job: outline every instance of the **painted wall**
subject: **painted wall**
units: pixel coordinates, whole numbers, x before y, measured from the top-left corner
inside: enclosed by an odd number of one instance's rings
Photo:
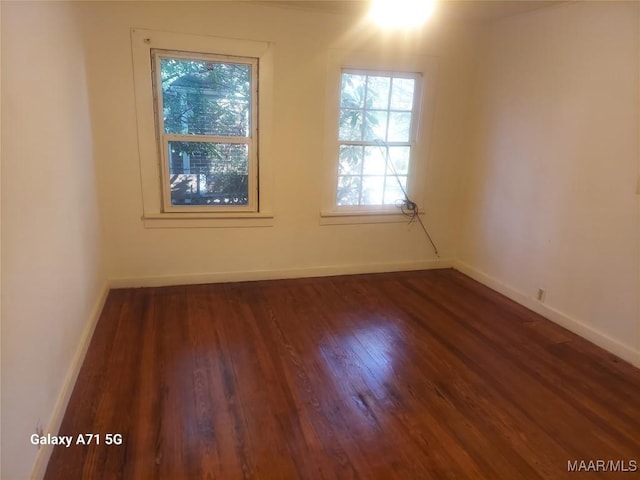
[[[463,87],[462,43],[448,28],[435,29],[429,37],[386,38],[370,30],[354,28],[353,23],[338,16],[238,2],[172,2],[110,3],[86,3],[83,17],[92,119],[94,129],[100,194],[104,217],[108,273],[117,286],[249,278],[261,275],[241,272],[271,271],[300,276],[317,273],[358,272],[399,267],[423,266],[436,258],[419,227],[402,224],[355,225],[319,225],[325,162],[335,161],[324,156],[324,123],[327,55],[330,48],[389,49],[390,39],[397,50],[438,56],[438,94],[427,169],[427,220],[444,259],[452,259],[455,229],[454,210],[455,158],[459,151],[457,119],[463,116],[465,105]],[[131,27],[275,42],[274,133],[272,144],[274,226],[263,228],[233,228],[145,229],[141,220],[142,208],[130,37]]]
[[[458,253],[460,268],[560,323],[640,365],[639,252],[639,202],[636,193],[639,152],[639,8],[638,2],[575,2],[500,21],[486,27],[485,46],[478,45],[479,78],[476,87],[476,118],[463,187],[463,218]],[[546,290],[544,304],[535,300],[539,287]]]
[[[1,476],[3,480],[29,478],[39,450],[28,441],[38,422],[46,432],[49,427],[56,431],[58,426],[51,423],[58,400],[66,395],[82,338],[87,336],[87,324],[103,291],[105,278],[101,266],[101,232],[99,221],[82,41],[70,5],[61,3],[2,2],[2,223],[2,455]]]
[[[408,36],[382,35],[338,16],[236,2],[153,2],[21,3],[2,2],[2,279],[2,479],[27,478],[38,452],[27,442],[38,421],[45,429],[62,405],[107,278],[118,284],[176,283],[182,281],[247,278],[265,272],[295,275],[352,271],[357,272],[429,265],[435,258],[418,227],[401,224],[355,225],[319,225],[323,188],[324,142],[325,81],[328,49],[388,49],[436,57],[438,66],[436,98],[429,153],[425,182],[427,222],[447,264],[457,258],[457,267],[624,357],[634,359],[640,349],[639,302],[640,231],[637,187],[639,150],[639,5],[635,3],[575,3],[486,24],[480,40],[473,30],[434,22],[427,33]],[[260,228],[145,229],[143,225],[130,36],[131,27],[275,42],[273,225]],[[534,300],[539,287],[547,290],[544,304]]]

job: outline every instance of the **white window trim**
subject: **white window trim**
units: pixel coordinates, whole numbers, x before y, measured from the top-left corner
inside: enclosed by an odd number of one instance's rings
[[[273,226],[272,201],[272,170],[271,166],[273,126],[271,115],[273,108],[273,47],[271,43],[140,29],[134,28],[131,32],[140,167],[143,210],[142,219],[145,227],[154,228],[232,227]],[[259,175],[256,187],[259,193],[259,202],[253,211],[240,211],[232,208],[223,210],[212,208],[205,211],[180,211],[165,208],[163,197],[162,167],[164,168],[154,113],[154,90],[151,71],[152,67],[151,49],[253,58],[258,59],[260,73],[257,80],[257,89],[259,96],[259,105],[257,122],[260,132],[257,148],[259,152]]]
[[[217,211],[227,213],[232,212],[254,212],[258,211],[257,132],[258,106],[257,92],[258,74],[258,63],[257,58],[249,57],[237,57],[187,52],[180,52],[173,50],[162,50],[153,48],[152,53],[152,68],[155,68],[154,83],[156,106],[156,116],[157,134],[161,159],[163,212],[210,212]],[[163,109],[163,98],[161,90],[162,81],[160,68],[158,64],[161,58],[175,58],[251,65],[251,102],[250,131],[248,137],[215,136],[211,135],[173,134],[165,133],[163,115],[159,114]],[[235,143],[247,145],[249,154],[248,163],[248,205],[211,206],[207,205],[187,206],[183,205],[177,206],[172,204],[169,180],[170,176],[169,169],[168,146],[171,140],[191,142],[214,142]]]
[[[422,211],[424,207],[429,141],[433,113],[436,72],[436,63],[433,57],[418,55],[395,55],[393,51],[386,55],[375,52],[356,52],[341,50],[331,50],[328,55],[325,133],[324,191],[320,214],[320,225],[363,223],[393,223],[407,220],[398,207],[386,205],[336,206],[338,170],[339,144],[338,136],[339,126],[341,81],[343,70],[361,70],[366,73],[378,72],[393,73],[408,73],[421,75],[420,98],[416,102],[414,123],[416,128],[413,138],[412,155],[407,183],[407,192],[410,198],[418,204]]]

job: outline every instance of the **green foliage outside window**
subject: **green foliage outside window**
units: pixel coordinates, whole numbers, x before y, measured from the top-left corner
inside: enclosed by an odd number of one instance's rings
[[[159,57],[164,133],[192,137],[183,141],[173,140],[167,143],[169,167],[173,204],[246,204],[248,193],[247,181],[249,154],[246,144],[224,140],[247,138],[251,137],[252,75],[250,64],[210,61],[196,59]],[[203,136],[219,138],[210,139]]]

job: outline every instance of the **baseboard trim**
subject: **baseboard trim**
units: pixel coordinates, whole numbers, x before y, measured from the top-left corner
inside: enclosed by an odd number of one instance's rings
[[[110,284],[112,288],[154,287],[163,286],[197,284],[265,280],[271,280],[342,275],[375,273],[420,270],[449,268],[453,267],[453,261],[449,259],[439,259],[417,262],[404,262],[369,264],[359,264],[324,266],[274,270],[265,270],[218,272],[196,274],[135,277],[126,277],[112,278]]]
[[[637,367],[640,367],[640,352],[616,340],[579,320],[553,308],[539,302],[535,299],[526,295],[521,292],[510,287],[493,277],[463,262],[455,260],[453,268],[535,312],[604,349]]]
[[[45,434],[50,432],[53,436],[58,433],[79,373],[83,363],[96,326],[99,319],[110,288],[108,282],[104,282],[101,288],[97,299],[90,313],[88,321],[82,333],[81,339],[68,372],[62,389],[55,406],[49,422],[45,430]],[[45,445],[40,447],[34,465],[31,476],[31,480],[43,480],[49,460],[53,451],[53,445]]]

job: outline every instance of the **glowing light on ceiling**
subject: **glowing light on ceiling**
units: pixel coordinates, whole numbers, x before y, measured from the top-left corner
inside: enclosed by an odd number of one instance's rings
[[[369,15],[374,22],[385,28],[415,28],[423,25],[432,14],[435,8],[435,0],[372,0]]]

